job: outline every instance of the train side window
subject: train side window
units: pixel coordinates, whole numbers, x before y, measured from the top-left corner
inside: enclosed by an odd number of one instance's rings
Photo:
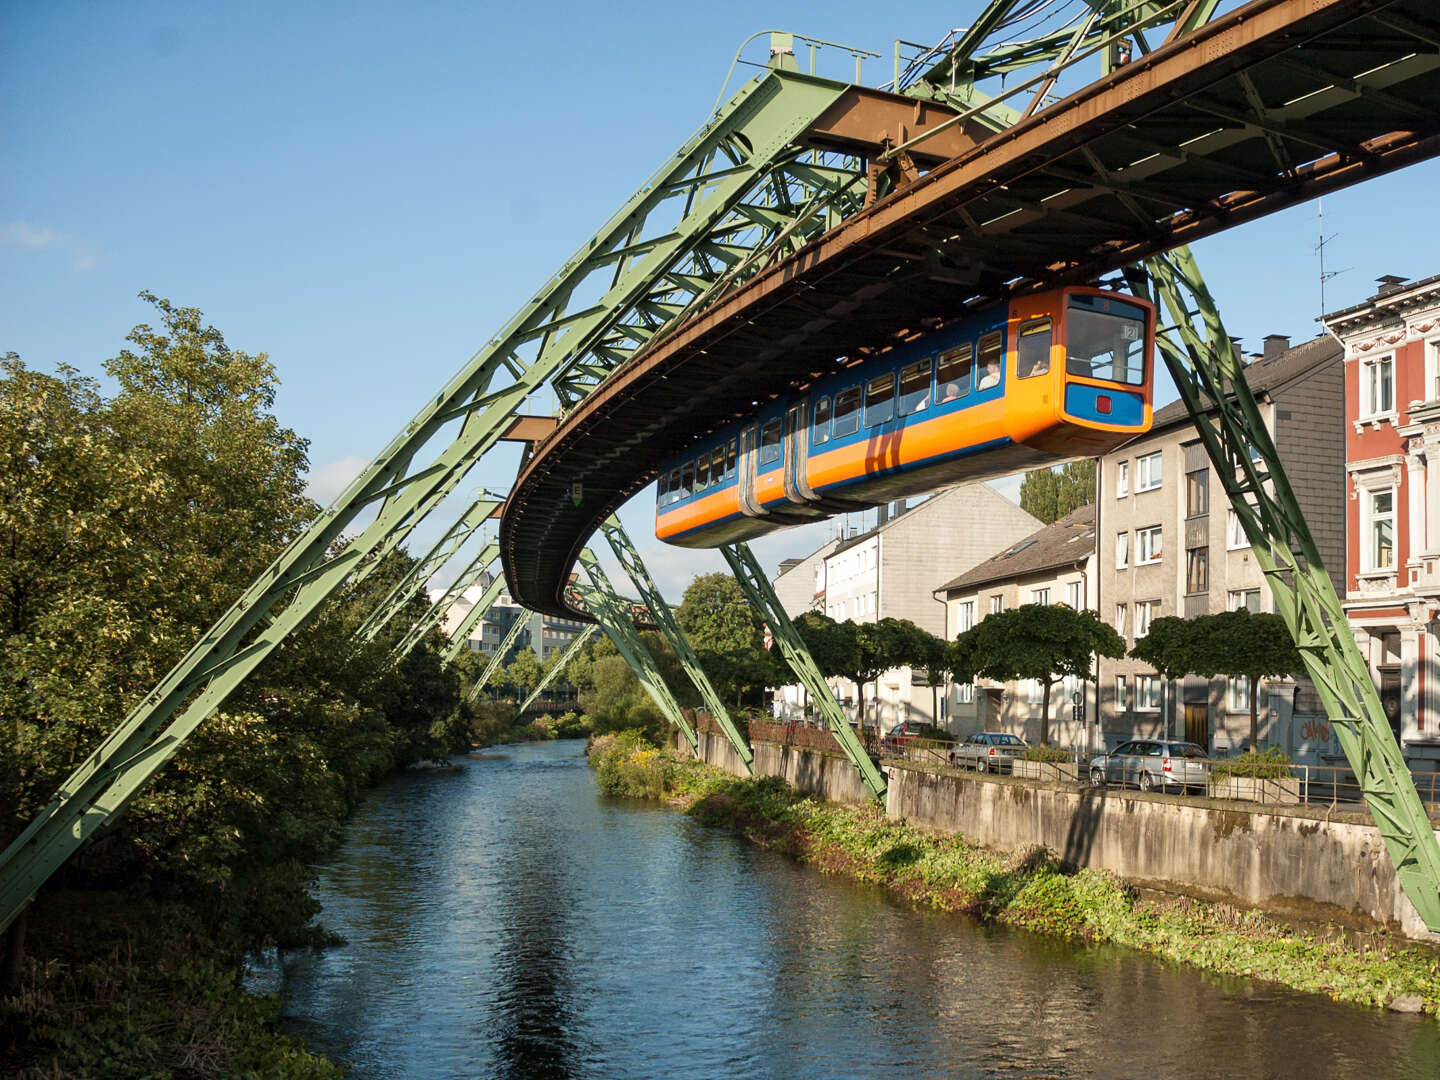
[[[895,416],[895,376],[893,372],[889,372],[871,379],[867,385],[865,399],[863,425],[868,428],[889,422]]]
[[[837,393],[835,397],[833,425],[833,433],[836,438],[855,433],[860,427],[860,388],[855,386]]]
[[[711,486],[718,486],[725,478],[725,463],[726,451],[724,446],[717,448],[711,456]]]
[[[979,343],[976,389],[982,391],[997,386],[1001,382],[1004,354],[1004,335],[1002,331],[996,330],[981,336]]]
[[[697,460],[695,486],[695,493],[702,492],[709,487],[710,465],[710,455],[706,453],[701,455]]]
[[[828,396],[817,400],[814,407],[811,445],[821,445],[828,441],[830,436],[831,400]]]
[[[969,394],[971,389],[973,358],[973,347],[969,342],[941,353],[938,359],[936,374],[937,401],[942,404],[956,400]]]
[[[760,443],[758,454],[758,462],[761,466],[780,460],[781,455],[782,421],[779,417],[768,422],[762,427]]]
[[[726,467],[725,474],[727,479],[732,478],[736,475],[737,453],[737,441],[732,439],[729,443],[726,452]]]
[[[899,388],[899,415],[910,415],[925,409],[929,406],[933,361],[928,359],[901,368]]]
[[[1049,373],[1050,367],[1050,353],[1053,336],[1051,319],[1047,317],[1023,322],[1019,330],[1017,348],[1017,376],[1022,379]]]
[[[673,503],[683,497],[681,486],[681,470],[677,468],[671,471],[669,482],[669,502]]]
[[[666,505],[668,501],[669,487],[669,473],[662,473],[658,479],[657,484],[657,504],[662,507]]]
[[[694,461],[687,462],[682,466],[681,475],[680,498],[686,498],[692,493],[694,486]]]

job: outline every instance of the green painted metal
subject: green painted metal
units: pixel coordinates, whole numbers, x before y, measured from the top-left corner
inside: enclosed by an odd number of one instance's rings
[[[600,629],[599,624],[592,624],[571,640],[562,653],[548,665],[542,678],[532,692],[517,708],[517,714],[523,714],[555,679],[564,668],[580,651]]]
[[[753,753],[745,738],[735,725],[673,613],[654,583],[640,556],[624,531],[618,519],[612,515],[601,526],[601,530],[624,570],[636,587],[661,633],[670,644],[687,676],[699,692],[704,703],[722,730],[749,772],[753,774]]]
[[[363,579],[461,484],[472,467],[499,441],[527,398],[549,382],[565,404],[575,402],[753,248],[767,244],[793,216],[787,208],[815,185],[841,185],[859,166],[827,172],[806,163],[794,140],[844,91],[844,84],[774,70],[742,88],[716,116],[680,148],[391,441],[318,520],[289,546],[113,732],[87,756],[28,828],[0,856],[0,926],[8,925],[37,888],[132,797],[243,679],[340,587]],[[761,225],[744,210],[778,210],[777,224]],[[334,555],[342,537],[359,528],[358,535]]]
[[[481,550],[449,587],[410,628],[392,650],[391,663],[397,662],[409,654],[430,630],[439,624],[453,605],[463,596],[464,592],[477,582],[490,564],[498,555],[498,545],[491,543]]]
[[[482,690],[501,669],[505,657],[516,642],[530,620],[526,615],[522,614],[517,617],[491,657],[484,671],[472,686],[467,695],[466,701],[474,701]]]
[[[847,757],[858,770],[866,788],[875,799],[882,799],[887,789],[883,776],[861,744],[806,646],[774,592],[768,579],[746,543],[740,543],[720,548],[738,583],[769,627],[774,641],[824,717],[829,728]]]
[[[605,573],[589,550],[585,549],[578,560],[593,582],[588,585],[578,579],[573,586],[575,592],[625,659],[652,700],[671,724],[680,730],[694,753],[698,754],[698,737],[665,682],[651,654],[639,637],[631,613],[629,603],[615,593]]]
[[[1188,248],[1180,248],[1126,271],[1133,292],[1157,301],[1171,325],[1156,341],[1261,567],[1279,612],[1291,631],[1396,868],[1403,890],[1429,929],[1440,932],[1440,846],[1382,708],[1380,698],[1331,579],[1327,573],[1238,357]]]
[[[481,596],[451,634],[450,642],[442,652],[443,663],[450,664],[467,648],[470,634],[492,608],[505,586],[503,575],[497,574],[486,587]]]

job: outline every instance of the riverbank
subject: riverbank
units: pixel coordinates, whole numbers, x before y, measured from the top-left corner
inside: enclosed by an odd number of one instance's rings
[[[972,844],[960,836],[929,833],[886,818],[877,807],[841,807],[805,798],[778,779],[737,779],[713,767],[651,747],[631,736],[595,738],[590,757],[602,787],[613,793],[665,801],[706,822],[724,826],[822,871],[877,885],[909,902],[1004,925],[1089,943],[1124,945],[1164,960],[1212,972],[1265,980],[1351,1004],[1433,1014],[1440,1010],[1440,957],[1424,948],[1383,942],[1360,946],[1300,932],[1253,911],[1183,899],[1143,898],[1110,873],[1086,869],[1071,871],[1043,848],[1008,857]]]

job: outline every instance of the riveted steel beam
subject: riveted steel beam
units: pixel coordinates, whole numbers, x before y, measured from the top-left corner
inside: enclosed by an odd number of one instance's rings
[[[560,655],[554,658],[546,668],[542,678],[532,692],[517,708],[517,715],[522,715],[557,677],[564,668],[594,636],[600,629],[599,624],[592,624],[570,641]]]

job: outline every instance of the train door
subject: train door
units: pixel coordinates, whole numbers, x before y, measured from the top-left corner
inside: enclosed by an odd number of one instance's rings
[[[809,414],[808,397],[788,408],[785,418],[783,446],[784,454],[784,491],[788,500],[797,505],[815,497],[806,480],[806,467],[808,456],[808,419]]]
[[[741,428],[739,439],[739,458],[737,470],[737,479],[739,494],[739,507],[742,513],[751,517],[764,516],[766,512],[760,507],[755,497],[757,458],[757,426],[752,424]]]

